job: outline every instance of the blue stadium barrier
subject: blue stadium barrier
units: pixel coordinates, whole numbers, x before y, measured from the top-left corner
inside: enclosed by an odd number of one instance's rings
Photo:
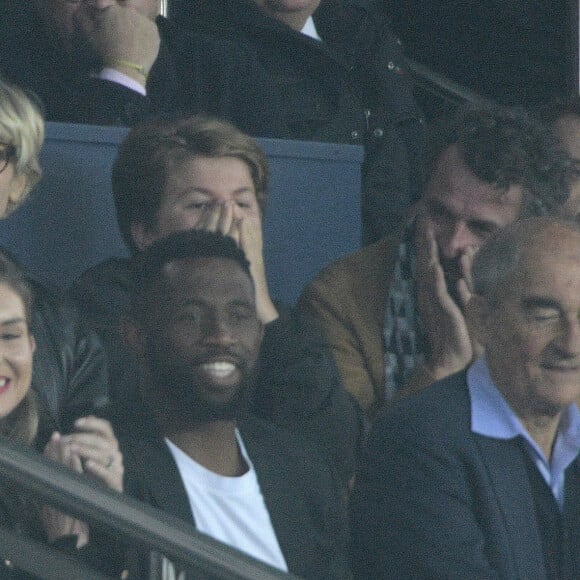
[[[127,256],[128,252],[118,231],[110,186],[110,170],[118,146],[128,130],[124,128],[48,123],[46,141],[40,158],[45,176],[26,204],[0,225],[0,244],[11,252],[34,278],[48,285],[66,288],[87,268],[111,256]],[[267,271],[272,297],[293,304],[304,286],[328,263],[360,247],[361,234],[360,215],[360,168],[363,156],[362,148],[357,146],[270,139],[259,139],[270,161],[271,179],[264,234]]]

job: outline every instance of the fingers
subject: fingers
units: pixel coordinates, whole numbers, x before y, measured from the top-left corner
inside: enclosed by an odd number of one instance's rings
[[[208,231],[225,233],[220,229],[220,225],[227,221],[221,216],[224,210],[224,206],[220,204],[208,204],[204,210],[199,221],[196,226],[196,229],[203,229]]]
[[[79,432],[93,433],[101,436],[107,439],[112,439],[116,440],[113,429],[109,421],[95,416],[88,416],[77,419],[74,424],[75,428]]]
[[[462,310],[464,311],[470,299],[472,294],[470,289],[466,280],[462,278],[457,283],[457,293],[461,302]]]
[[[123,476],[124,470],[122,454],[112,428],[108,421],[92,416],[76,420],[75,425],[78,431],[65,435],[58,433],[53,434],[45,450],[45,455],[79,472],[89,473],[101,480],[110,487],[118,491],[122,491]]]
[[[225,235],[232,237],[237,244],[240,245],[240,223],[241,219],[238,215],[234,202],[228,201],[224,203],[209,204],[204,210],[195,228],[215,232],[219,232]]]
[[[460,259],[460,265],[463,279],[464,279],[470,292],[474,291],[473,290],[472,273],[471,274],[472,268],[473,260],[477,251],[475,247],[469,246],[462,255]]]
[[[158,55],[160,39],[157,27],[153,21],[134,7],[122,5],[112,1],[109,5],[96,7],[90,3],[83,3],[75,13],[75,24],[105,63],[111,63],[119,59],[130,61],[143,66],[146,70],[150,70]]]
[[[111,455],[105,464],[101,463],[100,460],[94,460],[90,459],[85,462],[85,470],[92,475],[103,482],[110,488],[120,492],[123,492],[123,482],[124,468],[122,455],[118,454],[117,456]]]

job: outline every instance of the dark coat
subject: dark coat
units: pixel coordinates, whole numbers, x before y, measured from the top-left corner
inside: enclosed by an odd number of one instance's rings
[[[41,450],[54,430],[65,432],[70,430],[74,419],[94,412],[108,402],[108,378],[106,358],[101,342],[96,333],[84,324],[76,307],[71,301],[43,287],[39,284],[30,281],[33,288],[33,308],[31,329],[36,341],[36,349],[33,361],[32,387],[36,394],[40,420],[37,445]]]
[[[291,431],[300,441],[317,443],[345,482],[352,478],[362,435],[362,415],[358,405],[342,386],[339,374],[327,344],[313,324],[293,309],[277,304],[280,317],[266,326],[261,348],[256,389],[252,407],[255,414]],[[133,286],[127,259],[114,258],[96,266],[84,273],[72,289],[72,294],[88,321],[99,335],[107,353],[111,379],[111,399],[122,403],[138,400],[139,369],[137,363],[124,345],[119,328],[120,321],[127,311]]]
[[[161,41],[159,55],[150,72],[147,82],[147,97],[114,82],[92,78],[89,71],[81,68],[59,49],[50,43],[31,2],[10,1],[0,18],[0,73],[9,80],[35,92],[44,103],[47,120],[107,125],[133,125],[149,117],[161,115],[203,113],[215,115],[231,121],[244,131],[255,136],[284,137],[287,131],[280,119],[277,95],[268,85],[268,80],[253,55],[235,44],[220,41],[196,34],[186,35],[161,16],[157,20]]]
[[[268,423],[249,417],[239,427],[248,454],[255,468],[262,493],[281,549],[290,572],[304,578],[316,580],[348,578],[348,534],[345,506],[340,484],[323,462],[296,443],[293,437]],[[173,457],[161,437],[157,435],[139,433],[120,441],[125,460],[125,492],[186,522],[195,525],[186,491]],[[142,570],[136,577],[146,577]]]
[[[400,222],[410,204],[418,198],[422,190],[422,169],[423,135],[422,117],[413,98],[412,86],[404,65],[401,44],[387,27],[379,23],[367,9],[350,2],[324,1],[313,16],[323,44],[302,34],[260,11],[253,0],[188,0],[176,3],[171,15],[183,28],[211,33],[222,38],[235,38],[255,51],[260,62],[283,99],[283,114],[293,139],[324,141],[364,145],[366,154],[363,170],[363,223],[366,241],[376,240]]]
[[[411,578],[415,579],[440,578],[462,580],[468,578],[514,580],[544,580],[548,578],[544,561],[542,543],[525,453],[520,438],[505,440],[490,438],[471,432],[471,408],[465,373],[460,373],[437,383],[417,395],[406,399],[377,421],[369,439],[368,455],[359,475],[351,503],[355,569],[360,579]],[[561,580],[573,580],[580,569],[580,459],[576,458],[566,472],[566,496],[563,514],[573,562]]]

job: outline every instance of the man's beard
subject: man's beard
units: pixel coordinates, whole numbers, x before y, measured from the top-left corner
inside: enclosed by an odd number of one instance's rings
[[[256,373],[255,364],[252,368],[239,362],[241,378],[233,395],[225,401],[212,400],[205,395],[204,390],[194,383],[200,379],[192,375],[189,366],[182,366],[178,367],[174,364],[167,364],[166,356],[156,354],[153,349],[149,349],[148,359],[151,376],[151,383],[148,388],[148,393],[149,404],[154,403],[156,407],[162,406],[173,415],[176,421],[189,424],[228,420],[241,420],[248,412],[254,389]]]

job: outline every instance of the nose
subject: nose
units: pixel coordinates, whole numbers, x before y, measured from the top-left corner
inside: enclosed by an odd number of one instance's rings
[[[470,247],[478,247],[478,238],[471,231],[468,225],[463,221],[456,221],[447,233],[440,241],[440,250],[445,258],[450,259],[456,258],[462,255]]]
[[[214,315],[206,319],[204,331],[204,340],[207,344],[224,345],[232,345],[235,341],[230,326],[224,316]]]
[[[572,357],[575,356],[580,356],[580,319],[577,318],[567,321],[564,328],[557,341],[557,346],[564,355]]]

